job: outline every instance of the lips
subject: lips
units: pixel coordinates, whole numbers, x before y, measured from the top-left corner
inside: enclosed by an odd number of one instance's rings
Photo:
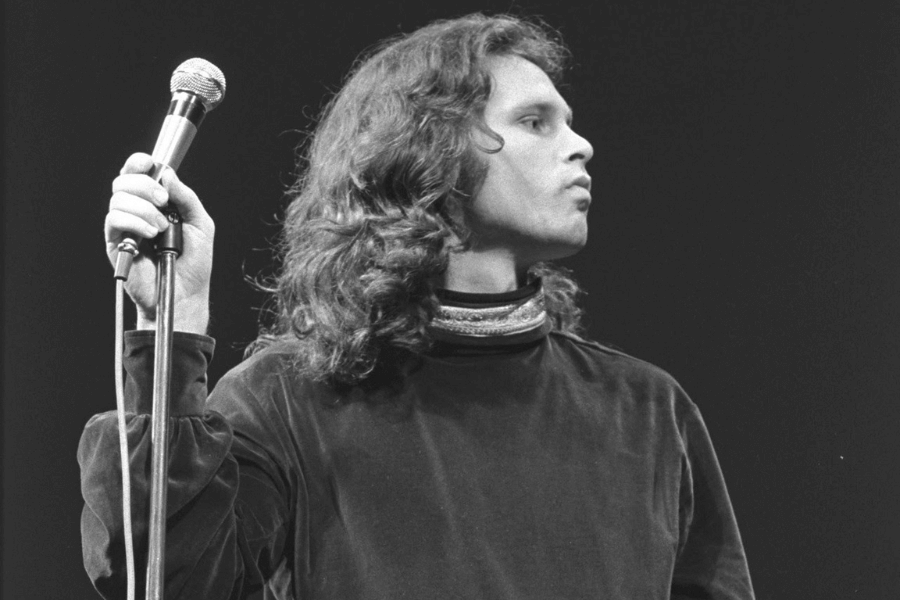
[[[574,179],[567,187],[567,189],[574,189],[581,188],[585,191],[578,191],[579,196],[584,195],[585,197],[580,198],[577,202],[577,209],[580,211],[587,211],[591,203],[591,197],[590,193],[591,183],[591,179],[588,175],[583,173]]]
[[[579,176],[570,183],[568,187],[581,187],[585,189],[590,193],[591,186],[591,178],[586,174],[582,174]]]

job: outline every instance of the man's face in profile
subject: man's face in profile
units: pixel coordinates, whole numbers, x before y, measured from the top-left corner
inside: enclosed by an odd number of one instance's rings
[[[514,254],[519,265],[569,256],[582,248],[587,241],[587,213],[590,202],[590,181],[585,168],[593,153],[590,143],[571,129],[571,110],[545,72],[535,64],[516,56],[495,56],[487,59],[494,85],[484,111],[485,124],[506,142],[498,153],[483,152],[479,156],[487,165],[486,178],[474,197],[467,214],[468,222],[475,234],[474,242],[479,249],[505,248]],[[496,148],[497,143],[479,131],[475,139],[482,148]]]

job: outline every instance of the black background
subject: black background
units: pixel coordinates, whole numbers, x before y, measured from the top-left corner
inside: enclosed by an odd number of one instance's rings
[[[167,105],[169,74],[183,59],[200,55],[221,67],[229,80],[226,102],[208,117],[180,172],[202,197],[217,223],[212,330],[218,341],[213,382],[240,359],[242,347],[254,338],[261,297],[243,280],[272,264],[267,248],[294,165],[294,149],[359,52],[385,36],[476,10],[541,16],[561,31],[575,57],[562,92],[575,110],[575,128],[595,145],[591,241],[581,254],[567,262],[586,288],[590,333],[673,372],[703,410],[729,485],[759,599],[828,598],[896,598],[900,583],[900,142],[900,7],[897,3],[801,2],[692,2],[690,7],[630,0],[586,2],[364,3],[282,1],[49,3],[15,0],[5,3],[3,355],[3,598],[94,598],[81,564],[79,474],[74,454],[83,424],[93,413],[114,408],[112,355],[114,289],[101,238],[111,181],[130,152],[151,150]]]

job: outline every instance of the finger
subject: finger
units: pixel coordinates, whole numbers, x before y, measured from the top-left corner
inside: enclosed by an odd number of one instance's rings
[[[124,174],[114,179],[112,186],[113,195],[122,192],[137,196],[159,207],[165,206],[168,201],[169,195],[165,188],[148,176],[141,174]]]
[[[116,210],[107,213],[104,227],[106,243],[110,246],[117,246],[125,237],[134,236],[149,239],[154,238],[159,232],[157,227],[136,215],[126,212]]]
[[[135,153],[128,158],[120,171],[120,174],[137,173],[148,173],[153,167],[154,163],[151,156],[145,153]]]
[[[164,230],[168,227],[169,223],[168,219],[153,204],[138,196],[125,192],[117,192],[111,197],[110,204],[110,211],[118,211],[132,214],[144,220],[148,223],[157,227],[160,231]]]
[[[169,197],[172,203],[178,210],[184,220],[188,222],[197,222],[210,219],[197,194],[189,187],[180,181],[175,172],[170,169],[165,169],[162,177],[161,182],[169,193]]]

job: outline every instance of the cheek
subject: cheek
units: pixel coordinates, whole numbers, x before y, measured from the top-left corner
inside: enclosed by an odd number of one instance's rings
[[[548,194],[549,180],[547,176],[547,169],[543,168],[538,153],[518,146],[509,142],[500,153],[492,156],[488,163],[487,176],[485,182],[491,196],[515,199],[519,203],[524,205],[537,202]]]
[[[474,229],[483,231],[493,229],[500,225],[509,221],[516,210],[515,201],[515,195],[503,181],[489,176],[485,181],[478,194],[474,197],[469,210],[469,224]]]
[[[476,193],[470,206],[469,222],[473,229],[491,230],[504,229],[532,229],[535,221],[543,221],[547,215],[542,216],[542,210],[549,209],[553,204],[551,179],[545,169],[541,169],[535,152],[527,152],[508,143],[500,153],[486,156],[487,170],[482,184]]]

